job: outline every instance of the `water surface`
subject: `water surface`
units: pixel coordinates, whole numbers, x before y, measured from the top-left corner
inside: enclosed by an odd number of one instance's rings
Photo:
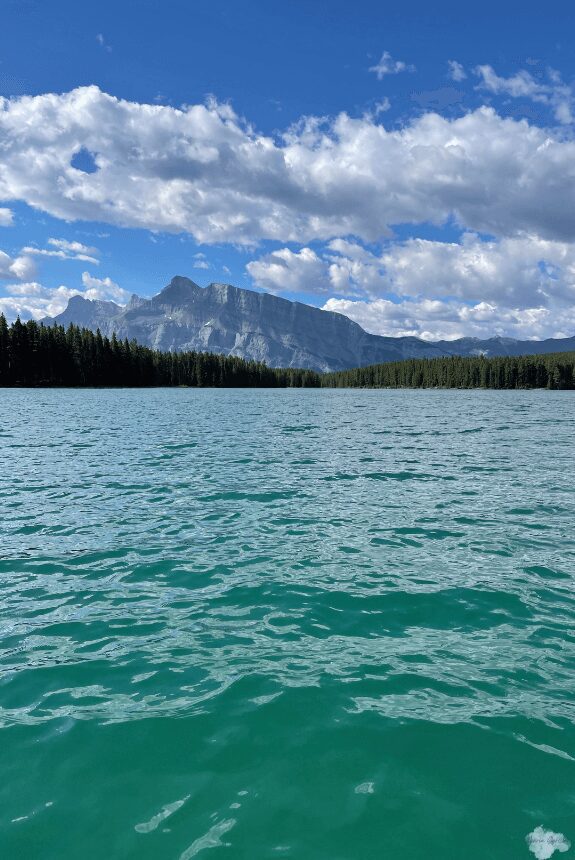
[[[548,855],[532,835],[541,826],[575,842],[575,598],[575,495],[573,443],[575,398],[563,392],[285,390],[1,390],[0,398],[0,856],[8,858],[188,860],[209,850],[208,857],[316,860],[456,860],[508,860]]]

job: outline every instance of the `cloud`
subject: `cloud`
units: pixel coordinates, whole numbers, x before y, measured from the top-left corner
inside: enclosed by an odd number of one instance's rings
[[[272,293],[281,292],[291,292],[326,293],[330,287],[330,282],[325,263],[311,248],[304,248],[298,252],[293,252],[287,248],[282,248],[247,264],[246,269],[258,287]]]
[[[462,64],[455,60],[448,60],[448,75],[450,79],[454,81],[459,82],[466,79],[467,75],[464,68]]]
[[[342,239],[335,239],[328,246],[320,255],[306,246],[296,253],[288,248],[281,248],[248,263],[246,269],[257,287],[273,293],[284,292],[322,295],[330,292],[345,295],[363,295],[371,289],[376,293],[384,287],[384,276],[378,258],[358,244]]]
[[[366,114],[366,118],[377,118],[382,114],[388,111],[391,107],[391,102],[387,96],[382,99],[376,102],[374,106],[372,111]]]
[[[193,255],[193,268],[197,269],[201,269],[208,270],[212,268],[211,264],[207,261],[203,253],[200,252]]]
[[[99,45],[105,50],[106,50],[109,54],[112,50],[111,46],[107,43],[103,34],[99,32],[96,36],[96,40]]]
[[[369,68],[369,71],[375,73],[379,81],[382,80],[385,75],[394,75],[405,71],[414,72],[416,67],[403,61],[394,60],[388,51],[384,51],[378,63],[375,65]]]
[[[367,301],[331,298],[323,305],[323,309],[343,313],[371,333],[389,336],[415,336],[429,341],[450,340],[462,337],[476,337],[487,339],[496,336],[511,337],[519,339],[542,339],[552,337],[570,337],[575,329],[575,309],[568,309],[560,318],[548,308],[540,307],[507,309],[488,302],[481,302],[471,305],[456,301],[424,300],[407,300],[396,302],[386,299]]]
[[[0,279],[8,279],[12,278],[25,279],[29,278],[35,274],[35,266],[33,260],[28,256],[20,256],[13,258],[4,252],[0,250]]]
[[[555,118],[562,124],[571,124],[573,120],[573,92],[570,86],[564,84],[558,72],[552,69],[547,70],[547,82],[535,79],[528,71],[521,70],[514,75],[507,78],[498,76],[490,65],[479,65],[474,70],[481,80],[478,88],[500,95],[507,95],[513,98],[526,98],[534,102],[548,105],[553,111]]]
[[[0,100],[0,131],[4,149],[0,166],[0,200],[21,200],[39,210],[68,221],[90,220],[126,227],[190,234],[199,242],[254,245],[263,240],[303,243],[352,235],[369,242],[389,236],[394,225],[457,222],[464,228],[501,237],[528,234],[555,240],[575,240],[575,172],[575,142],[552,131],[500,116],[488,106],[454,119],[428,112],[399,129],[387,130],[376,117],[305,118],[287,130],[280,140],[260,134],[236,115],[230,106],[211,103],[180,108],[143,104],[113,98],[93,86],[66,93]],[[71,159],[82,147],[98,155],[98,171],[89,174],[72,168]]]
[[[507,307],[531,305],[550,301],[575,303],[575,244],[556,242],[526,236],[496,241],[487,241],[472,233],[464,233],[459,242],[442,242],[414,238],[388,245],[379,253],[374,253],[358,243],[340,239],[332,240],[320,255],[307,247],[295,253],[285,247],[248,264],[247,270],[259,286],[275,291],[300,289],[307,292],[323,293],[328,289],[343,294],[354,294],[372,297],[390,293],[404,297],[456,297],[466,301],[494,300]]]
[[[82,272],[82,284],[86,289],[83,294],[85,298],[93,300],[111,300],[124,305],[129,299],[130,293],[122,288],[109,277],[103,278],[92,277],[88,272]]]
[[[469,301],[493,300],[507,307],[547,304],[551,300],[575,304],[575,246],[569,243],[555,242],[527,236],[496,241],[484,241],[473,234],[464,234],[460,243],[437,242],[414,238],[393,246],[383,252],[377,263],[385,270],[385,283],[388,290],[398,295],[411,296],[430,295],[444,297],[456,297]]]
[[[35,281],[7,284],[4,289],[7,295],[0,298],[0,312],[4,313],[8,320],[13,320],[19,315],[22,319],[50,317],[56,316],[66,308],[70,298],[76,295],[80,295],[87,299],[92,300],[114,301],[119,304],[125,304],[130,298],[129,293],[108,277],[104,278],[95,278],[85,271],[82,275],[82,285],[84,289],[72,288],[63,285],[53,288],[46,287]]]
[[[77,241],[71,241],[60,239],[48,238],[48,244],[59,249],[72,254],[81,255],[96,255],[100,252],[94,247],[85,245]]]
[[[19,316],[23,319],[35,318],[39,319],[46,316],[54,316],[64,310],[70,297],[82,293],[78,290],[73,290],[63,285],[52,289],[43,286],[37,282],[29,282],[25,283],[8,285],[5,289],[10,295],[0,298],[0,313],[4,313],[9,322]]]
[[[482,79],[479,86],[495,94],[506,94],[516,98],[524,97],[547,102],[548,88],[535,80],[529,72],[522,70],[512,76],[505,78],[498,76],[490,65],[480,65],[475,68],[475,73]]]
[[[372,333],[391,335],[414,335],[428,339],[501,335],[524,338],[570,336],[575,329],[575,245],[529,237],[487,241],[467,232],[459,242],[443,242],[415,239],[389,244],[378,253],[350,240],[335,239],[320,253],[307,248],[294,252],[284,248],[248,264],[247,269],[258,286],[273,292],[290,291],[332,295],[323,307],[346,314]]]
[[[0,226],[8,227],[13,225],[13,211],[7,208],[0,207]]]
[[[64,260],[74,260],[99,264],[99,260],[94,255],[99,253],[97,249],[80,243],[81,242],[50,238],[47,243],[57,250],[37,248],[33,246],[25,246],[21,251],[28,255],[52,257],[58,258]]]
[[[13,258],[0,250],[0,279],[5,280],[18,279],[21,283],[8,283],[3,289],[6,295],[0,297],[0,309],[10,318],[20,315],[24,318],[50,316],[60,313],[66,306],[69,298],[73,295],[80,294],[90,299],[110,299],[120,302],[128,302],[129,294],[109,278],[95,278],[85,271],[82,275],[82,283],[86,290],[69,288],[63,285],[55,288],[46,288],[32,278],[37,274],[34,256],[46,256],[66,260],[78,260],[96,263],[100,262],[90,254],[98,253],[96,249],[75,241],[49,238],[50,249],[43,249],[27,246],[22,249],[21,255]]]

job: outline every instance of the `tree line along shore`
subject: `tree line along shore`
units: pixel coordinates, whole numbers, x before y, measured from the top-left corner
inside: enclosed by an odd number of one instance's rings
[[[304,369],[274,369],[262,363],[213,353],[197,352],[170,353],[153,350],[134,341],[122,340],[76,326],[46,326],[35,321],[8,323],[0,313],[0,387],[252,387],[405,388],[467,388],[512,389],[544,388],[556,390],[575,390],[575,352],[502,357],[453,357],[422,359],[409,359],[338,372],[322,373]]]

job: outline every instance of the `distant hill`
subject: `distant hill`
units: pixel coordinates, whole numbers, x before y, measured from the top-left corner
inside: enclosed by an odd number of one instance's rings
[[[80,296],[72,296],[66,309],[56,317],[43,320],[45,324],[76,324],[109,336],[113,333],[158,350],[178,352],[192,350],[210,352],[266,362],[270,367],[307,368],[319,371],[335,371],[410,358],[429,358],[453,355],[513,355],[550,353],[575,349],[575,338],[523,341],[497,337],[486,340],[470,338],[432,343],[413,337],[387,337],[369,334],[356,323],[343,315],[267,294],[218,283],[202,288],[188,278],[177,276],[159,293],[149,300],[133,295],[126,307],[110,302],[87,300]]]

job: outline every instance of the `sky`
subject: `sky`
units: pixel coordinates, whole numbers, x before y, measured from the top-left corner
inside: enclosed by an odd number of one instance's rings
[[[215,281],[268,292],[346,314],[369,331],[386,335],[413,335],[430,340],[501,335],[526,339],[572,336],[575,331],[575,31],[569,2],[481,4],[322,0],[109,0],[81,4],[67,0],[3,0],[0,12],[0,309],[9,320],[50,317],[62,311],[73,294],[125,304],[131,295],[154,296],[175,275],[186,275],[202,286]]]

